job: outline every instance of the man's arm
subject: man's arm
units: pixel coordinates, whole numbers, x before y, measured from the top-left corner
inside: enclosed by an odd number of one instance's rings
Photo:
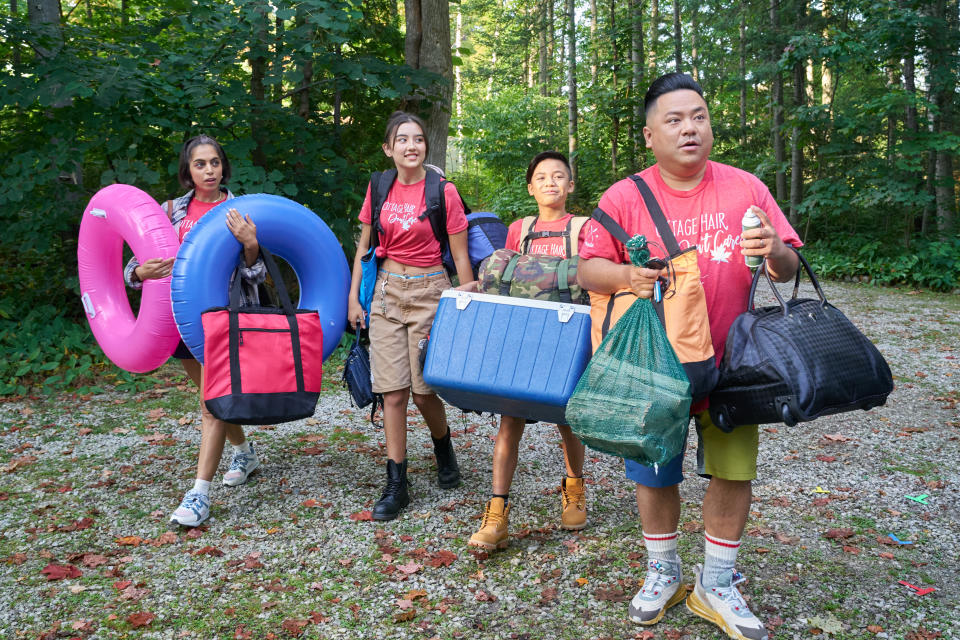
[[[653,286],[660,274],[658,270],[626,264],[618,264],[602,257],[597,257],[589,259],[581,259],[578,268],[578,281],[581,287],[590,291],[608,294],[627,288],[632,289],[640,298],[651,298],[653,294]]]
[[[775,282],[785,282],[794,277],[799,265],[799,261],[795,252],[783,242],[767,215],[761,208],[754,205],[750,207],[763,223],[761,227],[745,231],[742,236],[741,253],[745,256],[760,256],[766,259],[768,273]]]

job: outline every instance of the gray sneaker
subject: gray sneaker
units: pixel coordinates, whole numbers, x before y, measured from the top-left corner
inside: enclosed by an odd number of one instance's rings
[[[740,573],[730,570],[721,575],[716,586],[704,587],[701,581],[701,568],[699,564],[695,570],[696,578],[694,589],[687,599],[687,608],[695,614],[717,625],[731,638],[738,640],[768,640],[768,633],[762,622],[752,613],[735,585],[745,580]]]
[[[629,607],[629,616],[632,621],[642,625],[653,625],[659,622],[669,608],[683,601],[687,591],[682,587],[682,572],[679,562],[675,563],[663,560],[651,559],[648,563],[648,570],[641,588],[631,601]]]
[[[260,462],[257,456],[252,443],[250,443],[250,449],[249,453],[234,453],[229,469],[223,476],[223,484],[227,486],[236,486],[245,483],[252,472],[260,466]]]

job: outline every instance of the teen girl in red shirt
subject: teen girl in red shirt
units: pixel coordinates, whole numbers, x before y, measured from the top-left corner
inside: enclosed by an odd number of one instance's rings
[[[429,145],[423,121],[414,115],[398,111],[389,118],[382,148],[385,155],[393,161],[397,175],[379,214],[380,232],[377,254],[380,263],[369,320],[372,388],[384,397],[384,429],[387,452],[387,483],[372,512],[374,520],[392,520],[409,502],[406,453],[407,407],[410,394],[432,434],[437,462],[438,483],[443,489],[460,485],[460,473],[452,447],[443,403],[423,381],[419,364],[420,343],[427,338],[442,290],[452,286],[442,264],[440,245],[427,218],[418,218],[426,209],[426,169],[424,165]],[[448,241],[461,284],[474,280],[467,249],[467,222],[462,201],[453,184],[446,182],[443,195],[446,206]],[[359,217],[362,225],[354,262],[347,320],[356,328],[368,326],[359,300],[361,273],[360,259],[369,249],[372,230],[371,194],[369,186]]]

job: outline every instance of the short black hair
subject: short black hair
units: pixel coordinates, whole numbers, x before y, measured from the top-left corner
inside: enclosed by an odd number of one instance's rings
[[[653,81],[647,91],[644,98],[644,108],[645,114],[649,113],[659,97],[667,93],[679,90],[691,90],[703,97],[703,91],[700,85],[689,75],[676,72],[664,74]]]
[[[195,187],[190,171],[190,161],[193,150],[199,146],[206,145],[210,145],[214,147],[221,161],[222,172],[221,185],[226,184],[231,175],[231,166],[221,145],[213,138],[207,135],[201,134],[190,139],[186,142],[181,150],[179,161],[178,178],[181,185],[187,189],[194,189]]]
[[[538,153],[529,163],[526,173],[526,182],[530,185],[535,170],[538,165],[545,160],[549,159],[553,159],[561,161],[567,169],[568,174],[572,179],[572,169],[566,156],[559,152],[551,150]]]

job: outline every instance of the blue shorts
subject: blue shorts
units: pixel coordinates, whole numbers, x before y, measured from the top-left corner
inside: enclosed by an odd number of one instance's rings
[[[741,425],[729,433],[725,433],[714,425],[710,419],[708,410],[694,416],[698,440],[697,459],[697,474],[706,478],[717,477],[723,479],[737,481],[748,481],[756,478],[756,462],[758,450],[758,425]],[[646,466],[631,460],[625,460],[625,474],[628,479],[647,487],[658,488],[673,486],[683,481],[682,464],[685,451],[685,445],[684,450],[665,464],[658,467]]]

